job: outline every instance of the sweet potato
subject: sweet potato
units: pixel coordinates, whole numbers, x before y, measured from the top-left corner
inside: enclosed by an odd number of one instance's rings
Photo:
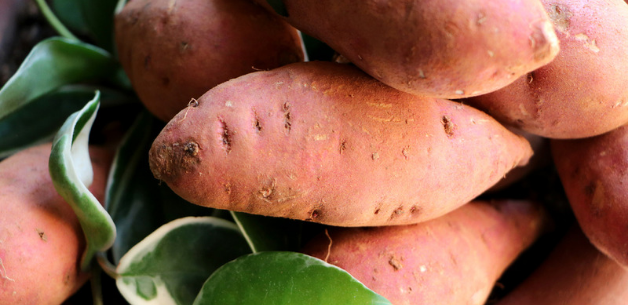
[[[504,189],[521,180],[532,172],[540,168],[551,164],[551,157],[549,141],[548,139],[523,131],[517,128],[507,127],[509,130],[516,134],[524,137],[529,142],[534,153],[527,165],[515,168],[511,171],[502,179],[487,191],[487,193],[499,191]]]
[[[60,304],[71,295],[87,280],[89,275],[79,269],[79,260],[85,248],[85,240],[82,230],[73,210],[55,191],[48,170],[48,160],[51,149],[50,143],[28,149],[16,154],[0,163],[0,304]],[[92,148],[91,153],[94,172],[94,180],[90,190],[102,202],[110,162],[112,154],[108,151]]]
[[[278,217],[284,217],[342,226],[386,225],[415,223],[440,216],[466,203],[502,178],[506,172],[520,164],[525,164],[532,153],[528,141],[513,134],[485,114],[470,107],[446,100],[417,97],[386,86],[352,66],[325,62],[310,62],[290,65],[270,71],[249,74],[215,87],[171,120],[151,146],[149,162],[155,177],[165,182],[184,199],[199,205]]]
[[[496,305],[607,305],[624,305],[628,299],[628,272],[615,262],[607,257],[590,244],[579,229],[574,228],[561,242],[546,261],[534,273],[512,292]]]
[[[628,60],[625,53],[628,48],[628,6],[623,0],[579,0],[575,1],[559,0],[544,0],[545,6],[552,18],[560,40],[561,51],[554,61],[522,77],[508,87],[486,95],[469,99],[467,103],[484,110],[499,120],[519,127],[532,133],[551,138],[582,138],[602,134],[628,123],[628,73]]]
[[[303,60],[303,53],[297,31],[286,23],[248,0],[133,0],[128,3],[115,19],[116,39],[120,61],[128,75],[137,94],[148,110],[166,122],[187,105],[191,98],[197,98],[211,88],[225,81],[256,70],[264,70]]]
[[[329,237],[322,234],[306,245],[303,252],[331,263],[347,271],[364,284],[396,305],[437,304],[441,305],[484,304],[496,281],[501,274],[520,253],[531,244],[542,231],[545,215],[538,206],[528,202],[505,201],[496,203],[474,202],[437,219],[416,225],[369,228],[337,228],[329,230]]]
[[[628,126],[624,126],[609,133],[597,137],[575,140],[555,140],[551,142],[553,157],[560,177],[571,206],[582,229],[593,244],[602,252],[608,255],[622,265],[628,268],[628,140]]]
[[[478,95],[494,91],[511,83],[524,74],[550,62],[559,51],[558,40],[548,16],[539,0],[412,0],[398,1],[328,0],[283,0],[287,13],[286,20],[297,28],[325,42],[368,74],[396,89],[424,97],[459,98]],[[267,0],[255,0],[268,8]]]

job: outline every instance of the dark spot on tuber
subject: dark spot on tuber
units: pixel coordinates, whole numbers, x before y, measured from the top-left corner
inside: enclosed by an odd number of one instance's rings
[[[346,141],[343,140],[343,142],[342,140],[339,147],[339,151],[341,155],[346,149]]]
[[[187,154],[191,156],[197,156],[199,150],[199,146],[197,143],[193,142],[189,142],[185,144],[184,149]]]
[[[283,105],[282,109],[284,113],[284,127],[287,133],[289,133],[291,129],[291,124],[292,126],[291,119],[290,104],[287,102],[286,101]]]
[[[528,73],[527,76],[527,80],[528,84],[531,84],[535,78],[535,75],[533,70],[532,72]]]
[[[263,130],[261,129],[263,129],[260,122],[258,118],[257,119],[256,117],[254,126],[258,134],[259,133]]]
[[[47,235],[46,237],[45,232],[39,229],[36,229],[37,232],[39,236],[42,241],[47,242]]]
[[[398,208],[394,210],[391,214],[390,219],[394,219],[394,218],[403,214],[404,213],[403,208],[403,206],[399,206]]]
[[[447,137],[452,137],[454,134],[455,125],[454,124],[448,116],[444,116],[441,118],[441,122],[443,126],[444,130],[445,134],[446,132]]]
[[[167,77],[163,77],[162,80],[162,85],[166,87],[169,86],[170,83],[170,79]]]
[[[412,215],[417,215],[422,213],[422,208],[418,206],[415,205],[411,207],[410,210],[409,210]]]
[[[221,130],[220,135],[221,141],[226,152],[229,153],[231,150],[232,141],[230,132],[228,126],[224,120],[220,119]]]
[[[188,42],[182,41],[179,46],[179,49],[181,53],[183,53],[189,50],[190,48],[190,44]]]
[[[312,210],[308,213],[309,215],[310,216],[306,218],[305,221],[313,221],[318,218],[322,215],[322,210],[319,205],[319,207]]]

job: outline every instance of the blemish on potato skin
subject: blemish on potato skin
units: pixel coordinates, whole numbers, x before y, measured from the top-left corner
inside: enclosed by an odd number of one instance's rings
[[[167,182],[178,179],[181,175],[187,173],[189,169],[195,166],[199,163],[199,152],[201,148],[194,140],[190,140],[183,145],[177,142],[168,145],[167,143],[160,143],[153,144],[149,153],[149,166],[155,178]]]
[[[192,156],[197,156],[199,151],[199,146],[197,143],[193,142],[189,142],[185,144],[184,149],[186,152],[188,154]]]
[[[402,215],[404,213],[403,206],[400,206],[397,208],[391,213],[390,218],[391,220],[397,217]]]
[[[271,179],[268,183],[259,190],[258,193],[263,201],[265,201],[269,203],[273,201],[275,199],[276,191],[276,179]]]
[[[37,233],[42,241],[47,242],[47,237],[44,231],[39,229],[36,229]]]
[[[403,268],[403,266],[400,260],[393,255],[392,254],[388,261],[389,265],[390,265],[393,267],[394,271],[397,271]]]
[[[284,128],[286,132],[286,133],[290,133],[292,125],[292,119],[290,109],[290,104],[287,102],[285,102],[282,107],[282,111],[284,112]]]
[[[454,124],[449,117],[445,115],[441,119],[441,123],[443,126],[445,133],[447,136],[448,137],[452,137],[454,134],[455,125]]]
[[[407,161],[409,158],[409,152],[410,148],[411,147],[407,146],[402,149],[402,154]]]
[[[409,211],[410,211],[410,214],[414,216],[416,215],[420,215],[422,212],[422,208],[419,206],[415,205],[411,207]]]
[[[567,32],[569,28],[570,24],[570,19],[573,15],[568,9],[567,7],[557,4],[552,4],[547,12],[556,30],[563,32]]]
[[[220,119],[219,118],[220,128],[220,139],[223,146],[223,147],[227,153],[230,153],[231,149],[232,143],[231,133],[228,126],[224,120]]]
[[[342,140],[339,146],[339,153],[342,154],[343,154],[346,149],[347,149],[346,145],[346,141]]]
[[[191,45],[187,42],[185,41],[181,41],[179,45],[179,51],[182,53],[184,53],[191,49]]]
[[[303,220],[307,221],[313,221],[317,219],[322,216],[322,210],[320,207],[312,209],[308,214],[308,217]]]

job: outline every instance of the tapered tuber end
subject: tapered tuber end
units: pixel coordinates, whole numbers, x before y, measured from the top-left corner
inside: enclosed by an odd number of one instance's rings
[[[158,138],[153,144],[149,153],[149,166],[155,178],[162,181],[169,183],[178,179],[183,174],[187,172],[199,163],[199,155],[200,147],[195,141],[188,141],[181,143],[176,142],[170,143],[166,141],[162,141]]]
[[[560,50],[559,40],[555,32],[554,27],[551,22],[546,20],[546,21],[537,22],[532,26],[533,30],[529,38],[534,52],[534,57],[535,61],[548,63],[556,57]]]

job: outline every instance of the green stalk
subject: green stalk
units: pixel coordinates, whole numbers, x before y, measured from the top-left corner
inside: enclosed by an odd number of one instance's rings
[[[46,0],[35,0],[39,8],[46,19],[49,23],[61,36],[71,40],[80,41],[77,37],[70,32],[56,16],[45,1]]]

